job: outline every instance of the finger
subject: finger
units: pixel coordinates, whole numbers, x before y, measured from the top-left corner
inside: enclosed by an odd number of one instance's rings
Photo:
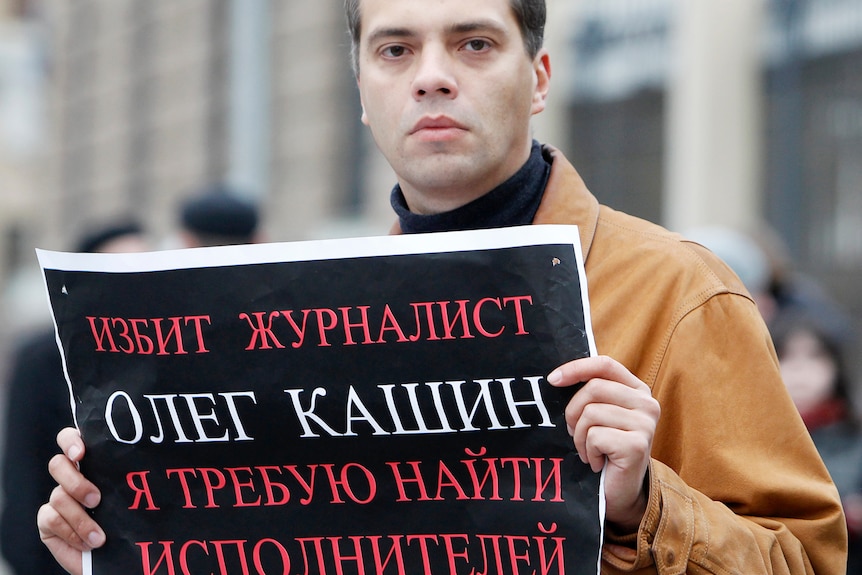
[[[604,427],[626,431],[648,431],[654,429],[656,420],[651,413],[645,410],[633,409],[609,403],[589,403],[580,410],[576,417],[570,417],[567,407],[566,419],[573,431],[573,437],[577,436],[579,431],[585,431],[593,427]]]
[[[55,508],[49,502],[40,507],[37,516],[37,524],[41,540],[46,543],[50,541],[55,545],[61,543],[66,546],[70,546],[79,551],[88,550],[88,544],[79,536],[75,530]]]
[[[80,540],[73,530],[50,504],[44,504],[39,510],[37,516],[37,523],[41,540],[61,566],[73,575],[82,575],[82,548],[71,545],[70,541]]]
[[[61,450],[73,461],[80,461],[84,454],[84,444],[77,429],[73,427],[65,427],[57,435],[57,443]]]
[[[589,404],[578,419],[571,424],[572,436],[575,447],[582,460],[591,464],[595,470],[601,467],[606,456],[615,461],[627,457],[630,450],[641,450],[646,446],[647,452],[655,429],[655,420],[647,413],[606,404]],[[614,443],[623,439],[628,439],[626,443]],[[639,458],[643,451],[638,451]]]
[[[49,502],[41,507],[37,516],[37,524],[39,528],[41,538],[45,541],[58,538],[66,545],[80,551],[88,551],[103,544],[105,540],[105,534],[98,525],[80,505],[59,486],[52,492]]]
[[[592,427],[588,432],[586,442],[586,451],[588,460],[591,464],[607,460],[620,470],[641,469],[649,458],[651,443],[649,434],[641,430],[628,431],[609,427]]]
[[[619,362],[607,356],[596,356],[573,360],[558,367],[547,376],[547,380],[551,385],[563,387],[575,385],[599,378],[619,382],[634,388],[641,388],[647,386]]]
[[[603,404],[614,405],[631,410],[643,410],[648,413],[653,414],[657,417],[658,403],[652,396],[650,390],[646,385],[637,388],[619,382],[602,379],[592,379],[574,394],[567,405],[566,412],[566,420],[573,424],[580,418],[582,410],[588,405],[595,404]]]
[[[94,508],[99,504],[101,496],[99,489],[81,474],[76,464],[64,454],[57,454],[49,461],[48,470],[51,475],[65,493],[87,508]]]

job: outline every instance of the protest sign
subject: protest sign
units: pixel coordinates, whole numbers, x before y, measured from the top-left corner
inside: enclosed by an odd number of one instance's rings
[[[105,547],[85,555],[85,574],[216,574],[581,574],[598,572],[603,506],[599,477],[577,458],[562,415],[574,389],[552,389],[544,376],[561,363],[595,353],[577,227],[530,226],[500,230],[225,247],[138,254],[69,254],[39,251],[76,421],[88,448],[81,470],[101,488],[103,499],[93,514],[109,536]]]

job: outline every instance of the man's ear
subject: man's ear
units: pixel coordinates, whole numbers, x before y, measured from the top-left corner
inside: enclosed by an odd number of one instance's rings
[[[551,69],[550,58],[547,50],[543,47],[533,60],[533,67],[535,82],[531,112],[536,115],[545,109],[547,97],[550,89]]]
[[[361,83],[359,75],[357,73],[356,80],[357,86],[360,98],[361,110],[362,108],[361,121],[362,123],[367,126],[369,125],[367,115],[365,110],[364,99],[362,94]]]

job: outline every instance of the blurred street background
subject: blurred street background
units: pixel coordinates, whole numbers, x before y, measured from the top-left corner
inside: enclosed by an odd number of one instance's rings
[[[140,218],[158,248],[175,246],[180,200],[209,184],[226,183],[260,206],[266,238],[275,241],[385,234],[394,218],[387,202],[394,177],[361,123],[341,0],[0,0],[0,375],[5,377],[15,345],[50,321],[33,248],[69,250],[89,222],[128,213]],[[862,0],[550,0],[546,38],[554,74],[549,109],[535,119],[535,138],[562,148],[601,202],[681,232],[711,227],[741,230],[757,240],[769,256],[770,272],[803,277],[846,314],[846,325],[857,334],[850,354],[858,394],[862,324]],[[21,519],[36,528],[33,516]]]

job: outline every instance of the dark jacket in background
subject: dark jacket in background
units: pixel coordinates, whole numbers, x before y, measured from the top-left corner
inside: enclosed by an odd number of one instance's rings
[[[73,424],[68,389],[63,373],[60,355],[53,330],[38,334],[24,343],[11,358],[12,364],[6,391],[7,396],[2,471],[3,500],[0,521],[0,550],[15,575],[67,575],[40,540],[35,520],[39,507],[48,500],[55,483],[47,471],[47,463],[54,454],[60,452],[55,441],[58,430]]]

